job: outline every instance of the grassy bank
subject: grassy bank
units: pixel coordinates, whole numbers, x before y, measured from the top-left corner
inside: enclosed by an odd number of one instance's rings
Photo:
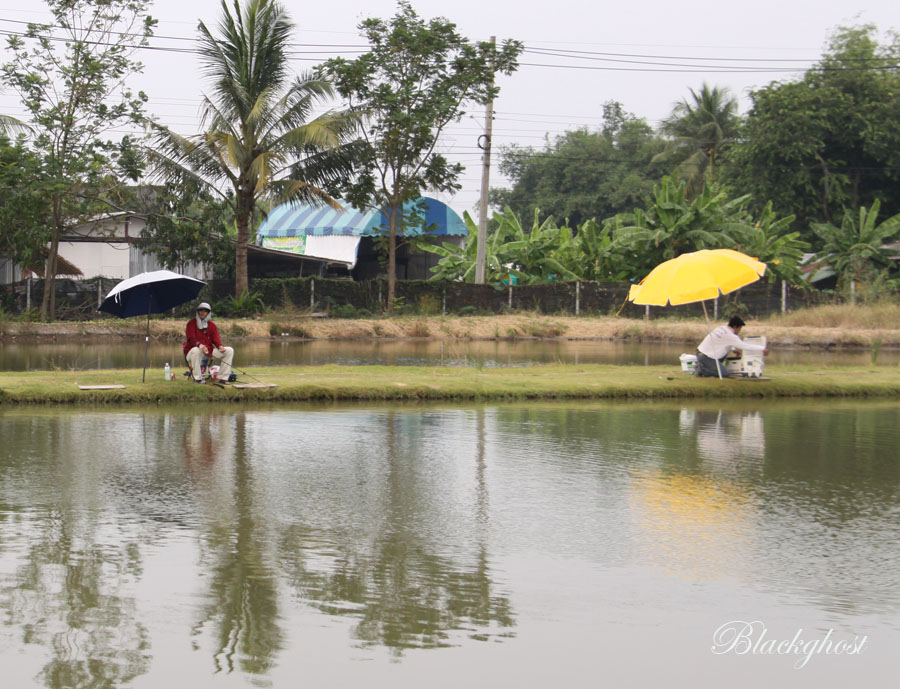
[[[812,368],[808,367],[774,368],[766,371],[772,381],[696,379],[671,366],[554,365],[501,369],[369,366],[365,367],[326,366],[256,368],[249,372],[263,382],[277,384],[275,388],[247,389],[196,385],[186,380],[165,382],[153,371],[147,383],[141,384],[141,370],[0,373],[0,406],[31,404],[73,404],[198,403],[212,401],[394,400],[488,400],[563,399],[845,397],[900,397],[900,369],[893,367]],[[125,384],[125,389],[81,391],[77,385]]]
[[[424,338],[452,341],[541,338],[696,343],[705,335],[707,327],[702,319],[680,320],[665,317],[665,309],[656,308],[650,321],[606,316],[555,316],[527,312],[490,316],[410,316],[391,318],[345,319],[314,317],[303,313],[274,312],[247,319],[215,318],[225,339],[229,340],[303,338],[335,341]],[[744,335],[765,334],[774,347],[849,348],[900,348],[900,304],[882,303],[869,305],[828,305],[790,313],[763,321],[749,321]],[[143,339],[147,321],[136,318],[74,322],[40,323],[11,320],[0,321],[0,338],[7,341],[23,339],[102,338]],[[154,318],[150,322],[151,337],[157,340],[179,341],[183,339],[184,319]]]

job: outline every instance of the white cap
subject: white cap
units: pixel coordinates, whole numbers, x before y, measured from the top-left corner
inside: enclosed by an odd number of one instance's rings
[[[204,309],[211,312],[211,308],[209,304],[205,302],[201,302],[197,307],[197,311]]]

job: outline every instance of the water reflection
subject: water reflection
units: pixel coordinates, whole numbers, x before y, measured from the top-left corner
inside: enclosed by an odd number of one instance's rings
[[[278,365],[379,365],[508,367],[540,363],[647,365],[670,365],[679,369],[678,357],[681,353],[692,350],[693,345],[674,343],[653,343],[565,340],[472,341],[392,340],[348,341],[249,340],[236,343],[237,363],[240,367]],[[143,347],[130,342],[111,344],[106,340],[83,340],[52,343],[40,342],[0,342],[0,370],[16,371],[33,370],[69,370],[115,368],[139,368],[143,366]],[[775,347],[767,359],[768,365],[803,364],[828,366],[871,365],[871,354],[868,350],[846,351],[794,350]],[[161,371],[167,362],[180,369],[184,356],[178,342],[151,342],[149,349],[149,369]],[[900,354],[896,351],[882,351],[877,362],[883,366],[897,365]]]
[[[877,626],[883,640],[899,640],[896,540],[900,534],[899,404],[706,404],[615,404],[594,402],[460,407],[315,406],[78,412],[12,410],[0,412],[0,607],[4,614],[0,660],[40,687],[219,685],[223,677],[255,685],[283,686],[310,672],[318,660],[332,670],[356,659],[371,661],[352,682],[394,683],[388,667],[403,666],[421,649],[446,649],[461,669],[472,658],[499,675],[512,664],[527,676],[547,664],[573,661],[559,644],[536,654],[534,642],[552,629],[585,659],[599,638],[621,637],[635,644],[628,665],[640,657],[648,633],[671,644],[676,630],[733,612],[740,601],[752,601],[753,615],[781,618],[798,627],[825,616],[849,627]],[[462,669],[440,675],[448,684],[466,683]],[[670,663],[684,662],[678,647]]]
[[[121,686],[146,671],[151,661],[150,638],[137,612],[132,593],[135,582],[142,576],[141,533],[122,525],[105,509],[100,482],[107,467],[101,462],[83,468],[77,458],[90,455],[90,441],[62,419],[50,416],[2,426],[4,447],[26,449],[26,453],[3,453],[3,484],[9,495],[0,506],[4,562],[15,554],[12,576],[2,579],[2,594],[7,614],[7,625],[20,630],[21,643],[44,648],[46,659],[38,676],[43,685],[54,688]],[[35,502],[16,500],[16,486],[27,483],[39,488],[31,494]]]
[[[390,410],[370,420],[376,425],[365,432],[382,445],[379,461],[384,467],[383,494],[379,501],[379,527],[373,531],[371,540],[353,547],[339,546],[331,552],[322,552],[323,535],[310,533],[305,527],[295,526],[285,533],[280,548],[285,567],[296,594],[326,613],[349,616],[357,620],[353,636],[364,645],[386,645],[399,657],[404,649],[445,647],[454,644],[450,633],[459,629],[475,640],[510,636],[514,621],[510,600],[496,589],[490,568],[487,542],[486,487],[484,476],[484,409],[476,411],[476,455],[473,470],[476,484],[474,546],[470,565],[441,551],[441,544],[429,542],[417,528],[410,511],[418,493],[428,491],[417,485],[415,465],[422,449],[416,435],[409,436],[410,421],[417,426],[415,416]]]

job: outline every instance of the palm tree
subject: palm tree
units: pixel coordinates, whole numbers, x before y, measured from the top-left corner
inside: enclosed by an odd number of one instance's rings
[[[670,160],[678,162],[678,175],[688,183],[688,196],[692,198],[701,192],[704,183],[714,183],[719,160],[723,151],[737,136],[739,124],[737,111],[738,103],[727,88],[711,87],[704,82],[699,92],[690,89],[691,99],[684,99],[674,105],[672,113],[660,126],[661,133],[670,138],[665,150],[654,158],[653,162]]]
[[[4,134],[8,135],[20,132],[27,132],[32,130],[28,125],[14,117],[0,114],[0,134]]]
[[[155,123],[155,148],[148,153],[158,176],[173,181],[192,179],[218,192],[233,209],[237,231],[235,279],[235,297],[248,290],[247,247],[251,223],[259,201],[267,195],[275,202],[301,201],[340,206],[324,189],[350,165],[342,144],[356,127],[356,119],[345,113],[331,111],[311,119],[314,108],[334,95],[329,84],[306,73],[292,79],[288,74],[287,50],[293,25],[283,7],[272,0],[248,0],[243,8],[234,0],[232,10],[222,1],[223,13],[216,36],[200,22],[200,48],[205,74],[213,81],[213,97],[203,96],[201,115],[202,134],[185,138]]]

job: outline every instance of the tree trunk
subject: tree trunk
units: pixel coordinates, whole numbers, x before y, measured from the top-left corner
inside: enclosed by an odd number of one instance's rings
[[[54,232],[45,266],[44,285],[44,292],[42,297],[41,314],[41,320],[47,322],[55,320],[55,281],[57,270],[57,262],[60,231],[56,226]]]
[[[387,312],[387,316],[393,316],[394,312],[395,289],[396,279],[396,245],[397,223],[397,217],[400,209],[393,205],[390,210],[389,225],[388,248],[388,279]]]
[[[830,196],[831,196],[830,183],[830,172],[826,162],[818,153],[816,156],[820,162],[823,170],[824,178],[824,187],[822,199],[823,215],[825,222],[830,223],[831,219],[829,208]]]
[[[250,209],[250,200],[243,196],[237,200],[237,211],[236,215],[237,235],[235,259],[235,297],[239,297],[245,292],[249,291],[247,260],[247,248],[249,233]]]

